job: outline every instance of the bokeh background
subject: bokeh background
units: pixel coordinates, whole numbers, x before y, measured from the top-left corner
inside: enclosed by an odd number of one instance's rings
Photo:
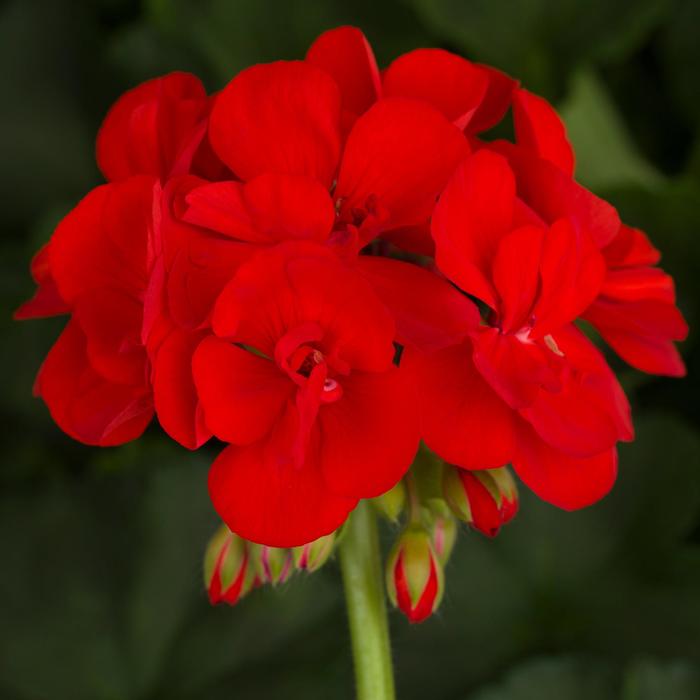
[[[194,455],[170,443],[154,428],[141,441],[118,449],[95,450],[70,442],[51,422],[43,405],[31,397],[32,378],[63,321],[12,323],[9,313],[33,290],[26,264],[57,222],[98,179],[92,145],[102,115],[124,88],[174,69],[194,70],[215,90],[250,62],[299,57],[320,31],[347,22],[363,27],[383,65],[399,53],[420,46],[441,46],[504,69],[557,104],[578,152],[578,179],[616,204],[627,222],[646,229],[664,253],[663,266],[676,276],[682,310],[696,329],[700,291],[700,3],[696,0],[325,0],[303,3],[250,0],[7,0],[0,5],[0,281],[2,466],[0,470],[0,699],[9,700],[351,699],[352,675],[339,574],[332,564],[315,576],[298,576],[282,590],[256,592],[234,609],[208,607],[199,570],[202,550],[216,523],[206,493],[207,451]],[[621,450],[621,475],[614,493],[597,506],[575,514],[562,513],[523,493],[521,515],[494,542],[465,531],[447,571],[448,591],[438,615],[415,628],[394,613],[391,620],[400,699],[443,700],[688,700],[700,698],[700,468],[697,332],[683,345],[690,376],[683,381],[644,377],[613,360],[633,403],[639,439]]]

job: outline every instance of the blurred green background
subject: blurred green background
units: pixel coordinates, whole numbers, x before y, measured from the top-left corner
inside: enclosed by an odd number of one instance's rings
[[[228,0],[131,1],[9,0],[0,4],[0,136],[2,351],[0,510],[0,698],[10,700],[351,699],[352,675],[339,575],[332,565],[312,577],[298,576],[282,590],[255,592],[235,609],[208,607],[201,582],[200,555],[216,521],[206,495],[207,450],[194,455],[167,442],[155,428],[143,440],[119,449],[95,450],[73,443],[53,426],[43,405],[30,396],[34,374],[63,321],[12,323],[9,314],[33,290],[26,265],[58,220],[99,178],[92,155],[96,129],[109,104],[128,86],[174,69],[194,70],[215,90],[250,62],[300,57],[319,31],[347,22],[363,27],[384,66],[396,54],[420,46],[443,46],[506,70],[558,104],[577,148],[579,180],[616,204],[627,222],[646,229],[664,253],[664,266],[677,277],[681,309],[696,328],[700,293],[700,3],[696,0],[330,0],[305,3]],[[520,517],[493,542],[465,531],[447,570],[448,592],[438,615],[415,628],[393,613],[392,628],[400,699],[443,700],[688,700],[700,698],[700,482],[697,333],[683,347],[691,375],[684,381],[649,378],[615,363],[633,403],[639,439],[621,450],[621,475],[614,493],[601,504],[573,515],[558,511],[523,493]]]

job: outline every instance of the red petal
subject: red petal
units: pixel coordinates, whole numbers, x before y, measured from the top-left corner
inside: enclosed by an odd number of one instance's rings
[[[513,92],[519,83],[504,73],[492,67],[480,64],[475,65],[486,75],[488,82],[486,93],[470,122],[468,128],[469,133],[476,134],[489,129],[493,127],[501,121],[511,103]]]
[[[471,348],[468,344],[450,347],[427,355],[406,347],[401,362],[403,367],[413,378],[417,387],[421,412],[422,436],[429,448],[449,463],[472,469],[500,467],[511,461],[513,447],[512,432],[513,412],[484,380],[474,366],[471,357]]]
[[[535,320],[532,337],[543,337],[575,319],[593,302],[601,288],[605,274],[605,263],[603,257],[586,231],[576,231],[567,220],[559,220],[551,226],[544,239],[540,269],[541,282],[538,300],[533,312]]]
[[[572,146],[568,140],[565,127],[558,114],[547,100],[521,88],[514,90],[513,97],[513,115],[517,144],[531,151],[541,158],[553,164],[569,176],[573,176],[574,168],[574,154]]]
[[[216,153],[241,179],[247,180],[266,172],[306,175],[318,179],[326,188],[330,186],[336,171],[341,147],[340,124],[340,93],[333,79],[322,70],[303,62],[279,62],[254,66],[239,73],[218,96],[210,117],[210,139]]]
[[[61,297],[50,269],[49,254],[49,244],[46,244],[37,252],[32,260],[30,268],[32,278],[38,286],[34,295],[31,299],[23,303],[12,316],[17,320],[23,320],[33,318],[48,317],[67,313],[70,309]]]
[[[318,417],[321,437],[320,453],[326,485],[333,493],[360,498],[374,497],[386,492],[398,482],[410,467],[418,447],[419,435],[417,410],[414,389],[401,370],[393,367],[382,373],[354,373],[345,380],[339,379],[343,389],[342,399],[321,407]]]
[[[465,128],[484,98],[489,82],[487,75],[480,69],[461,57],[441,49],[418,49],[403,55],[393,61],[383,74],[383,83],[384,96],[408,97],[426,101],[437,109],[460,129]]]
[[[602,452],[611,447],[619,440],[633,440],[633,431],[630,406],[623,391],[602,355],[584,335],[574,327],[563,328],[555,335],[555,342],[566,359],[568,371],[562,383],[562,390],[555,393],[541,392],[532,406],[520,412],[533,426],[541,438],[554,448],[577,457],[586,457]]]
[[[493,281],[501,300],[501,314],[499,318],[499,325],[503,332],[517,331],[529,323],[536,294],[539,290],[539,268],[544,232],[540,227],[526,226],[514,230],[501,239],[493,264]]]
[[[195,389],[192,365],[193,353],[204,335],[176,329],[166,339],[159,348],[153,363],[153,386],[155,407],[159,422],[170,437],[189,449],[197,449],[211,437],[212,433],[205,424],[203,411]]]
[[[154,280],[154,274],[150,275],[152,284],[160,283],[164,290],[165,308],[175,322],[182,327],[193,329],[202,326],[208,319],[216,299],[237,268],[255,252],[256,247],[208,232],[182,221],[183,212],[186,208],[185,198],[192,189],[199,186],[203,181],[195,177],[172,178],[167,184],[158,200],[159,225],[155,227],[153,246],[160,258],[158,264],[163,267],[161,280]],[[156,295],[158,290],[151,290]]]
[[[398,342],[412,345],[426,351],[431,351],[462,341],[467,333],[477,328],[480,321],[478,309],[469,299],[436,274],[418,266],[392,259],[373,256],[358,256],[357,263],[360,271],[392,315],[396,324]],[[430,304],[425,303],[429,298]]]
[[[436,206],[432,221],[432,233],[436,246],[436,262],[443,273],[462,289],[496,308],[497,298],[490,280],[491,264],[501,238],[512,229],[515,198],[515,180],[506,160],[501,156],[482,150],[465,159],[453,175]]]
[[[272,357],[278,340],[293,328],[308,322],[317,323],[323,331],[324,353],[348,363],[350,367],[366,371],[383,371],[391,364],[394,353],[393,340],[396,332],[391,317],[366,281],[353,269],[344,264],[329,249],[310,243],[298,242],[282,244],[261,253],[242,266],[218,299],[213,316],[214,332],[221,337],[231,337]]]
[[[651,243],[647,236],[640,230],[622,224],[617,235],[602,251],[609,266],[614,267],[648,266],[657,264],[661,258],[661,254]]]
[[[86,352],[86,340],[76,320],[71,320],[47,356],[38,374],[35,389],[36,393],[43,398],[54,420],[62,430],[75,439],[90,445],[109,446],[121,444],[137,438],[142,434],[153,416],[152,402],[147,388],[143,386],[131,386],[109,382],[90,366]]]
[[[685,339],[689,328],[680,312],[673,304],[653,300],[627,301],[621,302],[601,297],[585,312],[585,318],[594,325],[606,342],[628,363],[639,370],[653,374],[683,377],[686,373],[685,365],[672,341]]]
[[[540,344],[508,334],[502,334],[498,329],[483,327],[479,333],[473,336],[474,351],[473,358],[476,366],[486,380],[505,402],[515,409],[522,409],[532,404],[541,390],[559,391],[561,387],[560,380],[562,361],[551,349]]]
[[[113,288],[98,288],[78,299],[74,316],[78,321],[87,339],[87,354],[93,367],[107,379],[123,384],[139,385],[145,383],[147,376],[147,365],[146,352],[141,340],[141,332],[143,320],[143,305],[132,297]]]
[[[269,243],[293,239],[309,239],[325,241],[328,237],[335,221],[335,210],[328,191],[316,180],[309,177],[269,173],[257,177],[245,184],[231,181],[208,184],[193,189],[186,197],[188,207],[183,216],[184,221],[218,232],[236,239],[256,243]]]
[[[336,199],[340,204],[341,217],[348,218],[354,208],[365,208],[370,197],[376,198],[388,214],[383,229],[419,224],[427,220],[432,212],[436,199],[457,164],[469,149],[463,135],[429,104],[402,98],[381,99],[356,122],[348,138],[335,193]]]
[[[372,49],[363,33],[355,27],[343,26],[324,32],[313,42],[306,55],[305,61],[324,70],[332,76],[340,89],[343,109],[357,115],[364,113],[380,96],[381,87],[378,67]]]
[[[123,94],[110,110],[101,127],[97,139],[97,162],[107,180],[118,181],[139,174],[150,175],[166,179],[179,167],[184,172],[188,169],[196,149],[204,134],[203,120],[208,108],[206,92],[198,78],[188,73],[176,72],[146,82]]]
[[[581,186],[557,167],[523,149],[503,141],[490,143],[489,147],[506,156],[516,176],[518,195],[550,225],[560,218],[569,218],[578,229],[588,231],[599,248],[605,247],[616,236],[620,228],[620,219],[614,207]]]
[[[101,186],[91,191],[59,224],[52,238],[49,250],[49,258],[52,272],[61,295],[67,302],[72,303],[82,294],[104,287],[116,288],[138,299],[142,297],[148,284],[147,253],[148,230],[151,225],[154,181],[150,177],[140,176],[117,183]]]
[[[542,499],[565,510],[575,510],[592,504],[604,497],[611,489],[617,477],[617,450],[612,448],[588,458],[577,458],[569,456],[550,447],[540,439],[525,422],[518,424],[517,435],[517,454],[512,464],[519,477]]]
[[[266,436],[280,418],[283,408],[296,387],[289,379],[273,362],[227,342],[209,336],[201,342],[194,353],[192,364],[194,379],[204,412],[206,424],[219,439],[239,445],[250,444]]]
[[[302,545],[332,532],[340,526],[357,503],[356,499],[343,498],[332,494],[325,486],[317,451],[310,450],[306,462],[299,466],[275,463],[270,450],[265,444],[259,442],[246,447],[229,446],[221,453],[212,466],[209,475],[209,489],[214,507],[230,529],[247,540],[276,547],[286,547]]]

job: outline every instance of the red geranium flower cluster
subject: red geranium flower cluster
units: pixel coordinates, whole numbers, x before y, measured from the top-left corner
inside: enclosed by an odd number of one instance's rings
[[[213,504],[230,529],[248,540],[278,547],[302,545],[336,529],[362,498],[376,497],[393,487],[410,467],[421,439],[440,457],[463,470],[493,469],[510,463],[523,481],[542,498],[564,508],[580,508],[604,496],[616,478],[616,442],[633,439],[629,405],[605,358],[576,324],[586,319],[624,360],[646,372],[680,376],[685,370],[673,343],[687,335],[670,277],[656,267],[660,255],[641,231],[623,225],[613,207],[583,188],[573,178],[574,153],[553,107],[503,74],[445,51],[422,49],[401,56],[381,73],[361,31],[345,27],[325,33],[313,44],[304,60],[253,66],[237,75],[221,92],[208,96],[196,76],[178,72],[147,82],[122,96],[106,117],[97,139],[97,161],[108,183],[90,192],[63,220],[31,266],[39,291],[16,312],[19,318],[69,314],[69,322],[40,369],[35,388],[64,432],[89,445],[117,445],[139,437],[155,415],[171,438],[193,450],[213,436],[227,444],[212,466],[209,482]],[[511,110],[515,143],[483,138]]]

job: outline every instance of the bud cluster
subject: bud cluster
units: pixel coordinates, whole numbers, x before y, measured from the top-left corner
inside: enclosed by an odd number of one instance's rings
[[[332,554],[335,546],[336,536],[334,532],[310,543],[289,549],[251,543],[231,532],[223,523],[210,541],[206,551],[204,563],[204,581],[212,604],[224,603],[234,605],[252,590],[264,584],[275,586],[285,583],[296,570],[315,571],[322,567]]]
[[[439,607],[444,591],[444,569],[456,541],[458,519],[488,537],[495,537],[502,526],[514,517],[518,509],[518,496],[516,484],[508,468],[471,471],[439,463],[424,452],[404,481],[379,499],[374,499],[375,506],[391,522],[396,523],[404,510],[408,511],[407,523],[393,545],[386,566],[386,581],[389,600],[413,623],[420,622],[430,616]]]

